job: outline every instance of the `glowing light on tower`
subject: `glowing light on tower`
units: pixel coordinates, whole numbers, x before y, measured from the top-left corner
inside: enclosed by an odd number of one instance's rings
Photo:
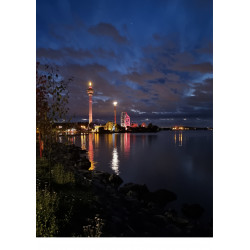
[[[89,89],[88,87],[87,92],[89,96],[89,124],[92,123],[92,96],[94,92],[92,88],[92,84],[93,83],[89,82]]]
[[[114,124],[116,124],[116,110],[117,102],[115,102],[117,101],[113,102],[114,108]]]

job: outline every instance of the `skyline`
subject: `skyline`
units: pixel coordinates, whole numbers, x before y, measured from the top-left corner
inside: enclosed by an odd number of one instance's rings
[[[129,1],[99,1],[86,1],[82,3],[77,1],[43,1],[37,0],[37,62],[57,65],[62,76],[66,77],[73,76],[74,80],[70,86],[69,115],[75,115],[74,120],[88,119],[88,97],[86,91],[90,80],[95,90],[93,97],[93,120],[101,123],[113,119],[113,102],[118,101],[117,113],[127,112],[134,122],[143,123],[141,122],[151,123],[161,126],[170,126],[178,124],[189,126],[208,126],[212,128],[213,102],[213,24],[212,1],[160,1],[156,3],[149,1]]]

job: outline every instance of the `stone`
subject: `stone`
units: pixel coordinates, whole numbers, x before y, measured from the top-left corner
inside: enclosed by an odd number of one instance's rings
[[[123,182],[123,181],[119,176],[115,174],[111,174],[109,177],[109,181],[114,187],[118,188]]]
[[[166,219],[163,215],[155,215],[151,218],[153,218],[153,223],[154,221],[155,225],[162,227],[165,225],[167,220]]]
[[[88,170],[91,166],[91,162],[83,162],[85,163],[77,167],[80,169]]]
[[[148,197],[149,200],[158,204],[162,206],[166,205],[168,203],[177,199],[177,198],[176,194],[170,191],[163,189],[161,189],[151,193],[150,194]]]
[[[146,185],[141,185],[132,183],[128,183],[119,189],[119,192],[125,195],[129,196],[133,195],[135,197],[139,199],[144,199],[147,195],[149,192],[149,191]]]
[[[182,209],[181,209],[183,214],[187,217],[192,219],[196,219],[200,218],[204,211],[204,209],[198,204],[183,204]]]

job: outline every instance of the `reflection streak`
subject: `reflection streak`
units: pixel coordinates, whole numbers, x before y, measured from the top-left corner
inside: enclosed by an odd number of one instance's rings
[[[118,175],[119,175],[119,162],[117,149],[115,146],[113,149],[112,156],[111,167],[114,172]]]
[[[182,132],[180,132],[179,135],[179,146],[182,146]]]
[[[123,134],[124,138],[124,154],[127,158],[129,156],[130,150],[130,133],[127,133]]]
[[[91,168],[90,166],[89,170],[94,170],[95,168],[94,161],[94,157],[93,142],[93,134],[91,133],[89,133],[89,150],[88,152],[89,156],[89,160],[91,163]]]

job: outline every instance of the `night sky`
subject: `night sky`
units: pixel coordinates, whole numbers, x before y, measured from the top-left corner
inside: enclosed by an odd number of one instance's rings
[[[113,120],[113,100],[118,102],[117,111],[119,120],[121,111],[126,111],[134,122],[151,122],[159,126],[185,125],[192,126],[207,126],[212,127],[213,109],[213,8],[212,1],[201,0],[197,1],[185,0],[108,0],[83,0],[37,0],[37,31],[36,35],[37,53],[37,60],[42,64],[56,64],[64,78],[73,76],[74,80],[69,87],[70,94],[69,115],[74,117],[75,121],[88,121],[88,97],[86,91],[89,81],[92,81],[94,90],[93,103],[93,120],[102,123]]]

